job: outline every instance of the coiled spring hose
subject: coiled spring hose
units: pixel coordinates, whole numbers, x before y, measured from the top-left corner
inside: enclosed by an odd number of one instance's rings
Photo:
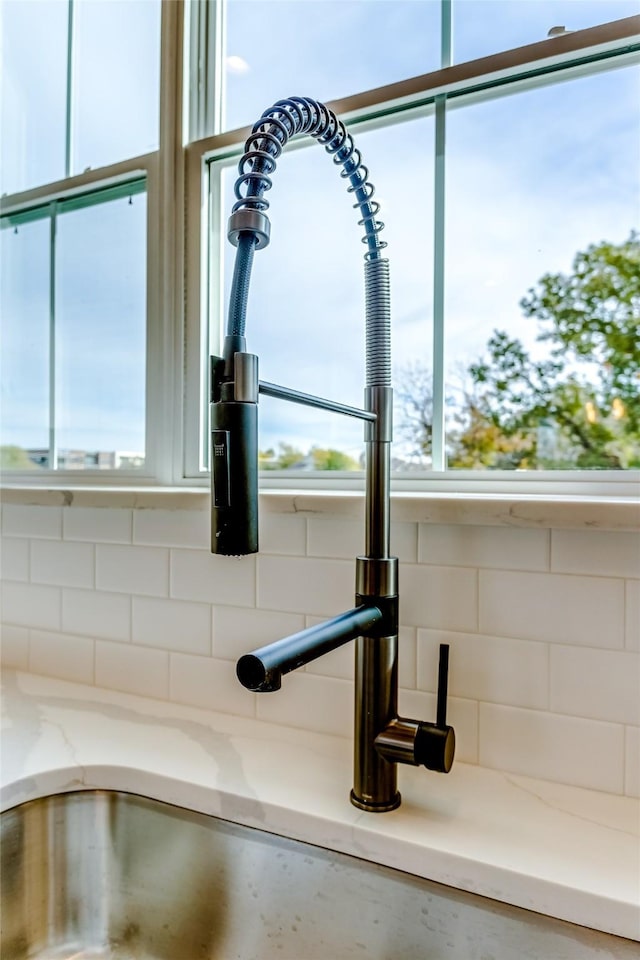
[[[374,199],[375,188],[368,179],[369,171],[345,126],[326,105],[306,97],[293,97],[277,102],[264,112],[253,128],[238,166],[239,173],[234,189],[236,199],[229,222],[229,237],[237,246],[229,309],[227,335],[244,337],[249,286],[254,250],[268,243],[269,223],[266,213],[270,205],[264,195],[272,186],[271,176],[276,168],[277,161],[289,139],[296,134],[308,133],[322,145],[341,169],[340,177],[349,181],[346,191],[352,195],[361,218],[357,223],[364,228],[363,242],[368,247],[365,256],[366,366],[366,386],[391,386],[390,335],[390,294],[389,261],[380,254],[387,245],[379,235],[385,224],[376,218],[381,205]]]

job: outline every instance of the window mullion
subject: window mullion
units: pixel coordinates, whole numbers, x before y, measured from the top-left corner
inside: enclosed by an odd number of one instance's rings
[[[50,223],[49,276],[49,444],[48,463],[49,469],[57,469],[58,463],[57,435],[56,426],[56,240],[57,218],[57,204],[54,200],[51,205]]]
[[[214,15],[211,19],[207,40],[206,64],[208,110],[207,119],[214,125],[208,129],[218,133],[224,129],[225,121],[225,108],[226,98],[225,94],[226,32],[226,2],[222,0],[217,0],[214,5]]]
[[[453,59],[453,43],[452,20],[452,4],[453,0],[441,0],[441,66],[443,69],[451,66]]]
[[[444,342],[444,308],[445,264],[444,244],[445,236],[445,144],[446,122],[446,96],[436,97],[435,110],[434,208],[433,321],[433,404],[432,427],[432,471],[442,471],[446,468],[444,411],[445,407]]]
[[[223,127],[225,62],[225,3],[205,0],[193,0],[189,8],[189,48],[190,100],[188,106],[189,129],[188,140],[193,141],[219,133]]]
[[[160,145],[156,160],[149,170],[148,193],[147,351],[146,429],[150,471],[161,483],[173,483],[182,477],[181,458],[183,399],[182,394],[182,343],[183,214],[182,79],[184,6],[182,2],[166,2],[162,7],[161,52],[162,64],[160,98]]]
[[[69,178],[72,174],[72,120],[73,74],[73,61],[74,47],[73,43],[74,27],[74,0],[68,0],[67,56],[66,87],[66,118],[65,141],[65,177]]]

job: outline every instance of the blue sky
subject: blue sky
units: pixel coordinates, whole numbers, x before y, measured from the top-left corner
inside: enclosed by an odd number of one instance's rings
[[[568,270],[576,250],[603,239],[621,242],[638,222],[639,71],[636,66],[451,111],[448,123],[446,275],[447,359],[449,370],[477,358],[495,325],[506,327],[532,344],[536,330],[521,323],[517,302],[546,270]],[[282,157],[271,194],[272,245],[256,257],[248,326],[249,349],[260,355],[262,377],[360,405],[362,395],[364,346],[360,229],[341,180],[323,149],[315,144]],[[60,220],[57,296],[61,339],[58,360],[61,444],[93,449],[138,450],[143,442],[143,256],[144,198],[136,197],[130,207],[125,200]],[[326,100],[436,69],[439,64],[439,3],[416,0],[230,0],[227,12],[226,126],[249,124],[276,99],[296,92]],[[74,48],[73,172],[151,150],[157,145],[158,18],[154,0],[80,0],[78,37]],[[383,207],[393,280],[394,366],[399,370],[412,360],[431,365],[433,117],[356,136]],[[62,0],[4,0],[2,192],[53,180],[64,172],[64,117],[66,5]],[[3,232],[3,441],[36,446],[46,424],[43,333],[48,323],[48,242],[41,224]],[[464,60],[544,39],[553,25],[576,29],[640,12],[636,0],[455,0],[454,5],[454,59]],[[285,440],[305,449],[315,443],[360,453],[363,428],[359,424],[273,401],[261,400],[261,447]],[[17,338],[6,330],[31,306]],[[235,172],[224,175],[228,199]],[[229,247],[224,266],[228,275],[234,251]]]

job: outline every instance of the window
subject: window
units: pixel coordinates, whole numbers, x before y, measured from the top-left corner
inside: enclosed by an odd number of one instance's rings
[[[11,453],[4,467],[19,466],[69,469],[142,467],[145,460],[144,400],[146,301],[146,202],[144,181],[139,180],[68,200],[53,201],[37,209],[5,218],[2,233],[2,408],[3,444]]]
[[[633,0],[127,0],[4,0],[1,187],[2,322],[1,466],[19,475],[116,479],[126,473],[130,482],[205,483],[208,466],[207,356],[220,350],[234,251],[225,238],[233,185],[247,129],[275,100],[298,92],[331,102],[346,121],[375,183],[391,263],[395,416],[393,468],[397,482],[457,483],[559,475],[616,479],[640,466],[638,319],[640,239],[639,3]],[[344,184],[322,149],[308,138],[290,144],[278,163],[271,195],[272,243],[256,256],[250,296],[248,348],[260,356],[260,377],[360,407],[364,380],[364,308],[360,228]],[[260,407],[260,451],[265,485],[333,474],[346,486],[362,483],[363,429],[358,422],[263,398]]]
[[[2,192],[12,194],[158,149],[160,0],[42,0],[4,0],[2,12],[2,96],[1,125],[2,157]]]
[[[637,368],[640,357],[640,328],[636,326],[635,348],[629,336],[628,355],[617,354],[616,338],[624,336],[624,328],[588,332],[588,325],[613,323],[626,298],[636,298],[636,325],[640,242],[629,240],[639,223],[638,159],[640,155],[639,67],[628,67],[539,87],[451,111],[447,118],[445,390],[448,404],[446,447],[449,467],[524,469],[630,468],[640,466],[640,434],[636,426],[640,381],[633,391],[619,379]],[[613,289],[605,291],[601,275],[607,267],[607,244],[618,250],[619,264],[608,258]],[[576,269],[575,257],[593,245],[600,253]]]
[[[2,469],[33,472],[39,470],[149,472],[147,425],[147,338],[153,336],[147,277],[157,272],[157,263],[150,265],[149,225],[157,221],[160,78],[160,0],[69,0],[57,3],[8,1],[3,5],[2,168],[3,207],[1,221],[2,287],[0,291],[2,350],[0,437]],[[153,212],[147,203],[150,184],[153,188]]]
[[[505,471],[625,470],[640,467],[638,267],[640,260],[640,180],[636,158],[640,155],[639,76],[636,51],[604,40],[566,43],[574,32],[638,11],[634,2],[454,2],[440,4],[441,60],[433,47],[414,59],[410,43],[405,79],[416,69],[429,75],[403,85],[370,90],[349,98],[350,128],[367,164],[381,204],[392,271],[395,436],[393,468],[398,478],[445,472],[450,476]],[[247,333],[249,349],[260,356],[261,378],[360,406],[364,356],[361,253],[353,211],[328,157],[309,139],[289,145],[280,159],[269,198],[273,242],[254,258]],[[348,420],[263,398],[260,407],[261,464],[266,482],[291,469],[301,479],[325,468],[362,471],[362,428]],[[288,13],[319,8],[317,4],[270,3],[271,23],[245,16],[246,37],[235,25],[240,12],[264,5],[229,2],[226,51],[243,51],[242,64],[227,56],[220,131],[258,117],[278,97],[265,63],[273,61],[275,77],[286,77],[290,59],[271,56]],[[207,327],[202,355],[219,350],[235,253],[224,237],[239,151],[228,147],[229,136],[205,138],[197,145],[209,189]],[[602,330],[588,338],[561,319],[586,291],[576,289],[576,275],[588,261],[592,283],[606,270],[631,274],[618,299],[628,302],[624,348],[604,329],[624,307],[593,290],[589,309],[602,320]],[[406,4],[395,20],[389,3],[345,4],[345,48],[366,30],[367,13],[377,14],[389,37],[401,19],[405,37],[424,36],[424,17],[435,13],[435,4]],[[326,51],[305,44],[314,31],[310,25],[302,42],[302,76],[313,77]],[[438,68],[522,45],[536,45],[456,70],[453,80]],[[395,83],[394,64],[371,64],[370,83]],[[206,414],[194,471],[208,466]],[[248,39],[257,27],[274,42],[253,47]],[[350,81],[357,84],[365,58],[356,58]],[[555,311],[548,309],[549,289],[558,296],[564,297]],[[320,72],[316,82],[322,90],[335,79]],[[201,390],[205,390],[206,370],[201,365]]]

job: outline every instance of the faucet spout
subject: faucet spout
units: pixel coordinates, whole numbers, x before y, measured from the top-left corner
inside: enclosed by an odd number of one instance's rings
[[[272,692],[280,689],[282,675],[306,664],[366,632],[383,617],[382,611],[375,605],[362,604],[331,619],[260,648],[241,657],[236,666],[237,677],[245,687],[255,692]]]

